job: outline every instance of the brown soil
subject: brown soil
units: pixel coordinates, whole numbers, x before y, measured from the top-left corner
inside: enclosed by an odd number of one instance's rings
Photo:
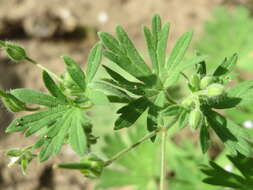
[[[58,74],[64,71],[63,63],[59,57],[62,55],[69,55],[81,64],[85,64],[86,57],[89,49],[96,40],[96,35],[95,31],[102,31],[113,32],[115,25],[119,24],[125,27],[140,49],[144,49],[144,43],[140,29],[142,24],[148,24],[153,13],[160,13],[163,19],[172,23],[172,28],[170,36],[172,42],[184,31],[190,29],[195,29],[195,36],[201,32],[202,22],[208,18],[213,8],[222,3],[222,0],[135,0],[77,0],[73,1],[63,0],[45,0],[41,1],[29,0],[0,0],[0,38],[19,43],[25,47],[31,57]],[[8,160],[0,151],[0,189],[7,190],[47,190],[51,189],[60,190],[73,190],[90,189],[92,184],[78,174],[80,173],[58,170],[51,170],[52,162],[66,160],[75,160],[79,159],[68,149],[65,149],[58,158],[41,165],[34,161],[25,177],[17,168],[7,168]],[[41,73],[38,69],[31,65],[26,63],[12,63],[0,52],[0,87],[6,89],[21,87],[34,88],[38,90],[44,90],[40,77]],[[0,127],[0,150],[15,147],[21,147],[29,144],[33,140],[24,138],[19,134],[7,135],[3,133],[4,128],[9,121],[13,118],[5,109],[1,109]],[[101,22],[105,17],[105,13],[108,17],[107,21]]]

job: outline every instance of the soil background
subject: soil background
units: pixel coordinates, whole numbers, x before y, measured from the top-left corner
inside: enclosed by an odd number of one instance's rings
[[[169,21],[172,25],[170,33],[170,47],[178,36],[186,30],[191,29],[195,30],[195,38],[201,33],[201,29],[204,21],[210,17],[210,14],[214,8],[223,3],[247,3],[247,1],[198,0],[45,0],[41,1],[35,0],[0,0],[0,39],[18,43],[24,46],[30,56],[51,70],[59,74],[65,70],[60,56],[67,55],[72,57],[84,66],[89,49],[97,40],[96,31],[104,31],[113,33],[114,29],[117,24],[122,25],[127,31],[136,44],[139,49],[144,50],[145,44],[144,40],[142,36],[141,26],[149,24],[152,14],[157,13],[161,14],[163,21]],[[27,176],[23,176],[18,168],[14,167],[10,168],[6,167],[9,161],[4,155],[2,150],[0,153],[0,190],[87,190],[92,189],[92,183],[83,178],[79,174],[74,172],[53,170],[51,168],[53,162],[67,160],[77,160],[74,153],[65,148],[61,155],[41,165],[35,161],[29,168]],[[44,91],[41,78],[41,71],[29,63],[13,63],[0,51],[0,87],[7,90],[14,88],[26,87]],[[26,139],[20,134],[14,134],[8,135],[3,132],[6,126],[13,117],[1,105],[0,116],[0,150],[25,146],[32,142],[32,139]]]

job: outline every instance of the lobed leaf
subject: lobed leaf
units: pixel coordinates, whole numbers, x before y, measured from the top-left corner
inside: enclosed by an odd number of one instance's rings
[[[236,54],[234,54],[231,58],[227,59],[226,59],[219,65],[215,71],[214,70],[213,76],[223,76],[230,73],[233,70],[238,59],[238,55]]]
[[[192,31],[187,31],[189,32],[184,33],[176,42],[175,46],[173,48],[169,57],[167,61],[166,66],[170,73],[175,67],[179,66],[178,65],[182,60],[186,51],[187,50],[191,40],[193,33]]]
[[[91,82],[95,75],[101,62],[102,56],[102,47],[101,43],[97,43],[91,50],[89,54],[88,61],[88,65],[86,73],[86,76],[87,74],[86,79],[87,83]]]
[[[67,98],[62,92],[54,81],[49,74],[45,71],[43,71],[43,80],[46,87],[51,94],[58,99],[65,103],[68,102]]]
[[[52,96],[46,95],[48,94],[41,93],[41,92],[30,89],[14,89],[16,90],[11,90],[10,93],[23,102],[28,103],[34,104],[41,105],[49,107],[54,107],[59,105],[60,104],[62,105],[67,103],[63,102],[57,98]]]
[[[71,58],[67,56],[63,56],[62,59],[64,60],[66,67],[67,70],[69,74],[72,79],[76,84],[77,85],[84,91],[85,91],[86,87],[85,75],[84,73],[78,64]]]
[[[117,113],[119,113],[121,114],[117,120],[116,120],[114,129],[116,130],[124,128],[127,128],[134,124],[135,122],[146,109],[148,105],[148,101],[143,97],[140,98],[135,100],[131,102],[127,105],[119,109]]]

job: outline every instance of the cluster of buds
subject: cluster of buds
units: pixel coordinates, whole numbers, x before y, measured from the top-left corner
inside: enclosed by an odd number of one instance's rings
[[[192,75],[190,79],[189,84],[190,89],[194,92],[196,92],[201,95],[204,95],[208,97],[212,97],[219,96],[223,94],[225,89],[223,85],[219,83],[216,83],[215,77],[211,76],[204,76],[204,77],[200,79],[199,75],[195,74],[193,75]]]
[[[212,98],[219,97],[223,94],[225,89],[223,85],[218,83],[214,76],[204,76],[201,78],[199,74],[195,74],[190,77],[188,86],[192,92],[190,96],[186,97],[182,102],[182,105],[187,108],[190,112],[189,117],[189,125],[193,131],[197,129],[203,125],[205,120],[204,115],[201,110],[201,104],[200,99],[203,98]]]

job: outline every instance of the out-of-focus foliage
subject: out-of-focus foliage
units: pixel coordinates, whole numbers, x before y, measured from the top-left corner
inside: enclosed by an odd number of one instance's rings
[[[208,63],[210,68],[215,68],[216,64],[222,61],[225,57],[230,56],[236,52],[237,52],[239,56],[238,65],[237,63],[238,68],[247,71],[253,71],[253,34],[253,20],[250,16],[250,13],[248,9],[243,7],[238,7],[234,10],[230,10],[224,7],[220,7],[213,12],[213,16],[210,20],[205,23],[203,35],[199,38],[195,44],[195,47],[199,53],[208,55]]]
[[[157,146],[159,139],[154,143],[149,141],[141,145],[117,161],[113,167],[105,168],[98,185],[97,184],[97,189],[108,189],[112,187],[119,187],[130,186],[135,190],[153,190],[158,189],[159,169],[159,149]],[[208,159],[208,155],[203,155],[200,150],[196,148],[190,140],[184,140],[178,145],[169,139],[167,142],[167,151],[168,175],[167,179],[169,182],[169,189],[172,190],[222,190],[219,188],[210,186],[201,182],[204,176],[199,171],[199,164],[206,164]],[[105,137],[106,144],[103,149],[104,154],[109,158],[124,148],[135,142],[146,133],[145,130],[145,125],[144,116],[137,121],[134,129],[123,135],[124,134],[109,135]]]

